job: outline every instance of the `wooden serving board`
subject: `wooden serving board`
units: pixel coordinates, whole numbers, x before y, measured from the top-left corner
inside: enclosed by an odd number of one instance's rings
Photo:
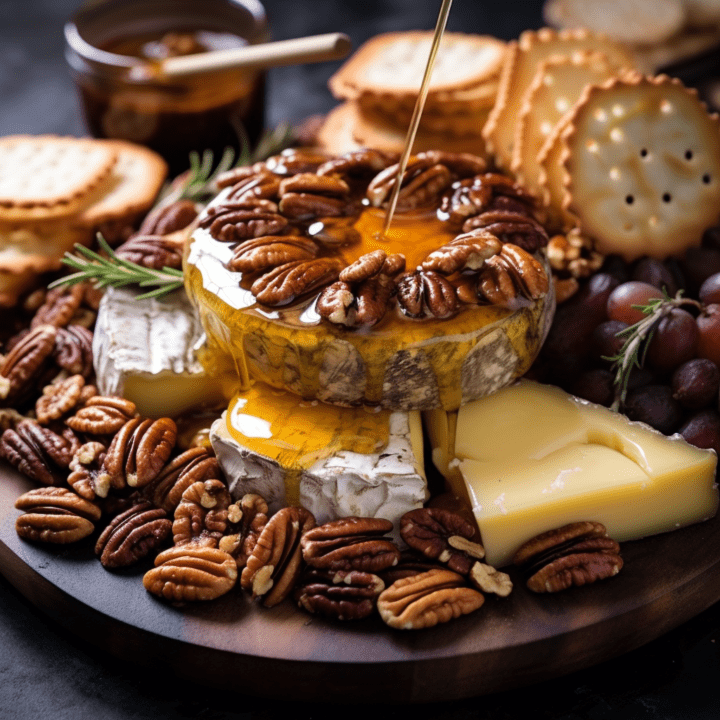
[[[391,631],[377,618],[356,623],[333,623],[305,614],[288,601],[271,610],[263,609],[238,590],[212,602],[174,607],[146,593],[140,579],[149,565],[120,572],[106,572],[92,554],[93,539],[65,548],[23,542],[16,534],[14,500],[33,485],[3,463],[0,467],[0,571],[29,600],[65,628],[114,655],[137,663],[170,665],[176,673],[210,685],[236,688],[238,692],[303,700],[314,700],[320,686],[324,700],[401,702],[457,699],[516,687],[562,675],[627,652],[682,624],[720,599],[720,519],[622,546],[626,567],[612,580],[550,596],[532,595],[513,574],[516,588],[507,600],[490,596],[478,612],[442,626],[419,632]]]

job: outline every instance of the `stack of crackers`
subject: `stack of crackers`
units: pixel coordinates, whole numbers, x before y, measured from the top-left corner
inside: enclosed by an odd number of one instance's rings
[[[98,230],[111,237],[120,228],[129,228],[150,208],[166,177],[167,167],[161,157],[146,148],[122,141],[97,140],[50,136],[11,136],[0,139],[0,307],[13,306],[20,294],[29,288],[39,274],[58,269],[63,255],[78,242],[90,246]]]
[[[402,151],[429,54],[433,33],[416,31],[383,34],[370,39],[351,57],[329,81],[331,92],[344,102],[330,113],[319,134],[320,147],[330,153],[342,153],[365,145],[391,152]],[[432,149],[485,153],[481,130],[495,101],[506,44],[492,37],[459,33],[445,33],[437,55],[424,110],[414,148],[416,152]]]
[[[625,43],[632,49],[644,71],[655,72],[661,68],[707,51],[720,43],[720,0],[592,0],[547,0],[542,11],[547,22],[557,28],[571,28],[584,27],[596,32],[600,32],[614,40]]]
[[[551,225],[564,232],[575,228],[592,239],[598,252],[619,254],[629,261],[646,254],[659,258],[682,254],[689,247],[699,244],[705,229],[720,219],[720,127],[717,116],[710,115],[695,93],[666,76],[647,77],[633,67],[634,57],[620,44],[586,29],[559,31],[547,28],[523,33],[517,42],[510,43],[501,75],[497,101],[482,132],[498,166],[515,173],[520,181],[548,207]]]

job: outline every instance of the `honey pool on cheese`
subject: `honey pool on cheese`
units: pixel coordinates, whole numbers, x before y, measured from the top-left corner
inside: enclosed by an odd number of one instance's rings
[[[391,412],[378,409],[335,407],[316,401],[305,401],[287,392],[275,390],[258,383],[249,390],[234,397],[224,415],[213,424],[210,438],[220,464],[230,481],[230,491],[236,499],[249,492],[255,492],[263,496],[273,512],[287,505],[301,505],[312,512],[319,523],[345,516],[355,515],[386,518],[396,523],[405,512],[422,506],[428,496],[423,460],[423,438],[419,411]]]
[[[215,241],[206,230],[199,228],[194,231],[185,265],[187,292],[197,305],[212,351],[217,356],[218,370],[238,378],[238,389],[248,389],[251,378],[307,398],[342,405],[379,405],[391,409],[457,408],[462,403],[489,394],[527,372],[549,328],[554,310],[554,293],[514,310],[493,306],[469,306],[449,320],[409,320],[393,310],[372,330],[352,330],[322,321],[310,301],[284,309],[265,309],[256,304],[251,292],[240,285],[243,274],[229,271],[225,265],[232,255],[232,245]],[[435,216],[399,216],[394,219],[385,250],[406,253],[408,269],[414,268],[428,252],[453,238]],[[348,263],[381,245],[375,234],[382,228],[383,214],[369,207],[354,224],[360,240],[342,249],[343,260]]]
[[[713,451],[697,449],[678,436],[667,437],[606,408],[584,402],[556,388],[523,380],[492,395],[460,408],[456,418],[454,460],[448,461],[448,467],[458,466],[463,482],[458,488],[458,475],[449,474],[448,479],[470,501],[486,550],[487,563],[499,567],[509,564],[518,547],[536,534],[576,521],[589,520],[603,522],[611,537],[621,542],[668,531],[713,517],[718,507],[718,490],[715,482],[716,456]],[[452,449],[439,450],[440,457],[451,457]],[[429,422],[438,420],[430,414]]]

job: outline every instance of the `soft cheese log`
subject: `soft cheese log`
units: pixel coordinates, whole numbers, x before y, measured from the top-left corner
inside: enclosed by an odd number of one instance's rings
[[[523,381],[463,407],[458,412],[455,439],[455,461],[448,461],[448,466],[458,465],[486,550],[487,562],[495,566],[507,565],[520,545],[537,534],[574,521],[592,520],[604,523],[610,536],[619,541],[632,540],[674,529],[712,517],[718,508],[718,490],[715,481],[716,456],[713,451],[694,448],[678,436],[668,437],[608,409],[582,401],[554,387]],[[437,452],[451,457],[451,448]]]
[[[355,515],[385,518],[396,523],[405,512],[422,506],[428,496],[423,463],[423,443],[419,412],[392,412],[375,409],[334,407],[316,401],[306,402],[291,394],[256,384],[250,390],[235,397],[222,417],[212,425],[210,440],[235,498],[254,491],[264,497],[273,512],[287,505],[301,505],[312,512],[319,524],[340,517]]]
[[[195,310],[182,289],[162,298],[137,299],[138,291],[124,288],[108,288],[100,304],[93,340],[93,355],[99,391],[106,395],[121,395],[135,403],[140,414],[149,417],[177,417],[182,411],[221,399],[219,382],[206,373],[197,357],[205,338]]]

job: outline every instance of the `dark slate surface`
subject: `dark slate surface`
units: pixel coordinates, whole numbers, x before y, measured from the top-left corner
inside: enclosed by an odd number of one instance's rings
[[[54,720],[192,718],[204,720],[336,717],[349,711],[334,706],[262,700],[239,696],[229,687],[224,693],[177,679],[159,667],[152,673],[129,666],[64,632],[31,606],[0,576],[0,720],[50,718]],[[716,605],[685,625],[646,646],[609,663],[523,691],[414,708],[384,707],[371,710],[379,716],[453,719],[478,718],[498,720],[521,717],[563,720],[629,719],[715,720],[720,713],[716,682],[720,674],[720,608]],[[71,0],[0,0],[0,134],[39,133],[83,134],[83,128],[62,53],[62,24],[79,4]],[[265,0],[276,39],[340,30],[349,33],[356,45],[377,32],[402,29],[431,29],[440,3],[427,0]],[[270,125],[324,111],[334,104],[325,84],[336,63],[274,70],[270,77],[268,117]],[[540,26],[540,1],[516,3],[474,0],[455,0],[448,29],[492,34],[509,39],[527,27]]]

